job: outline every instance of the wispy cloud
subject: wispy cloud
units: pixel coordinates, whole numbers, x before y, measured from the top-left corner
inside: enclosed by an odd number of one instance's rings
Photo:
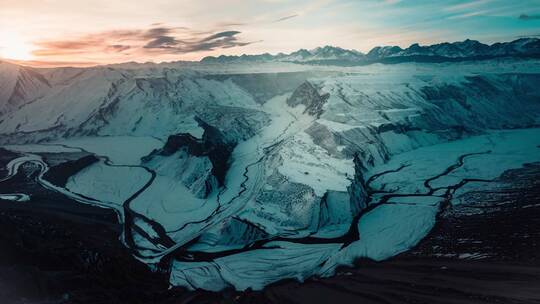
[[[215,26],[222,28],[232,27],[236,27],[248,25],[248,23],[242,22],[220,22]]]
[[[285,21],[299,16],[298,14],[295,14],[287,16],[277,19],[278,20],[274,20],[274,23],[279,22]]]
[[[467,18],[484,15],[485,14],[490,12],[490,10],[478,10],[480,11],[476,11],[459,14],[448,17],[448,19],[460,19]]]
[[[204,37],[199,37],[197,34],[192,37],[179,39],[170,35],[158,35],[157,37],[153,37],[143,48],[148,49],[157,49],[164,52],[180,54],[187,53],[213,50],[221,48],[229,48],[248,45],[254,42],[242,42],[236,36],[242,32],[236,31],[223,31]]]
[[[254,41],[244,42],[237,36],[242,33],[239,31],[196,31],[183,27],[167,27],[160,24],[154,24],[158,27],[153,27],[148,29],[107,31],[79,36],[70,39],[39,41],[35,44],[39,47],[32,54],[39,57],[50,56],[58,56],[78,54],[107,53],[141,54],[148,53],[173,54],[182,54],[245,46],[255,42]]]
[[[472,1],[459,4],[445,7],[444,10],[450,12],[454,12],[466,10],[477,7],[483,5],[492,1],[493,0],[475,0],[477,1]]]

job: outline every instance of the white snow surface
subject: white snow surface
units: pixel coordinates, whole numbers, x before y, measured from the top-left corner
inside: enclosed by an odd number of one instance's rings
[[[163,142],[155,138],[149,137],[119,136],[103,136],[101,137],[82,137],[65,139],[57,141],[53,141],[52,144],[61,144],[74,149],[81,149],[97,155],[107,157],[112,163],[122,165],[137,165],[141,163],[141,158],[148,155],[154,150],[163,146]]]
[[[102,161],[87,167],[68,179],[66,186],[69,191],[106,202],[110,202],[119,206],[144,185],[150,177],[150,174],[142,168],[122,167],[112,167],[105,164]]]
[[[19,105],[0,112],[0,141],[6,149],[28,153],[7,165],[12,175],[25,160],[47,166],[34,153],[45,152],[60,153],[87,151],[98,156],[101,160],[70,177],[65,189],[41,182],[45,186],[69,196],[80,202],[112,208],[122,213],[122,205],[131,197],[130,210],[158,224],[175,245],[166,246],[151,241],[160,234],[148,221],[138,217],[134,223],[150,237],[133,231],[140,260],[151,265],[180,248],[196,253],[214,253],[217,257],[211,261],[174,259],[170,279],[171,285],[216,290],[231,287],[241,290],[258,289],[282,279],[332,275],[337,266],[350,264],[359,257],[383,260],[412,248],[431,230],[446,188],[466,179],[484,180],[467,183],[455,193],[451,203],[458,203],[461,194],[487,185],[506,170],[521,167],[524,163],[540,161],[540,129],[530,128],[540,123],[537,84],[540,60],[495,60],[482,62],[380,65],[341,67],[300,65],[290,63],[200,64],[122,65],[84,69],[21,70],[18,66],[0,64],[0,107],[6,103],[21,72],[31,80]],[[234,145],[222,188],[210,175],[213,165],[208,155],[187,155],[185,150],[158,154],[170,135],[186,133],[204,141],[208,135],[200,122],[206,123]],[[320,96],[328,94],[319,116],[308,114],[309,105],[288,106],[287,101],[295,89],[279,90],[284,83],[274,82],[279,76],[296,82],[302,73],[311,84]],[[363,205],[352,193],[353,184],[364,189],[357,175],[365,181],[376,174],[401,168],[398,172],[382,174],[369,184],[372,189],[386,191],[372,196],[371,204],[376,204],[389,193],[406,195],[392,198],[353,221]],[[357,239],[343,249],[341,243],[330,241],[348,232],[351,224],[359,226]],[[462,166],[429,182],[432,194],[424,183],[457,162],[460,156],[470,153]],[[259,248],[241,250],[257,240],[278,238],[282,240],[268,242]],[[311,237],[326,238],[328,243],[310,244],[294,241]],[[239,253],[220,256],[221,250],[241,249]],[[12,199],[25,198],[14,191],[3,196]],[[41,87],[41,78],[34,73],[40,73],[51,87]],[[355,155],[361,163],[354,165]]]

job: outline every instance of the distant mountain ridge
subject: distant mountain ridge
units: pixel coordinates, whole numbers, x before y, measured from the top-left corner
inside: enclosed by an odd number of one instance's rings
[[[384,63],[391,63],[415,61],[433,62],[469,60],[474,59],[488,59],[500,57],[540,57],[540,38],[521,38],[510,42],[495,43],[491,45],[483,44],[478,41],[469,39],[459,42],[447,42],[425,46],[416,43],[404,49],[398,46],[379,46],[372,49],[366,54],[354,50],[350,50],[332,46],[325,46],[310,50],[303,49],[287,54],[281,53],[274,55],[267,53],[255,55],[226,56],[222,55],[217,57],[211,56],[202,59],[201,63],[224,63],[247,62],[288,62],[322,64],[335,64],[352,65],[367,64],[379,62]]]

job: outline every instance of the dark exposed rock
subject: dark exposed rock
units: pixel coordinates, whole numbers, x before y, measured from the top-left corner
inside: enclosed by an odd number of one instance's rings
[[[113,210],[77,203],[56,192],[47,190],[36,183],[35,178],[38,171],[32,165],[22,165],[26,167],[14,177],[2,183],[0,187],[13,187],[31,195],[31,201],[23,204],[15,204],[10,201],[0,201],[0,302],[8,304],[39,303],[90,303],[99,304],[122,303],[154,303],[170,297],[167,290],[167,273],[153,272],[144,264],[136,260],[118,239],[122,229]]]
[[[437,87],[431,86],[422,87],[422,91],[425,95],[425,99],[429,101],[438,100],[453,99],[462,103],[466,101],[467,99],[466,95],[457,87],[458,86],[445,84]]]
[[[356,210],[360,210],[366,208],[367,204],[368,194],[366,188],[366,183],[363,175],[366,170],[366,168],[358,154],[356,154],[354,158],[355,174],[348,189],[350,196],[351,204]]]
[[[198,118],[199,125],[204,129],[203,137],[199,139],[188,133],[184,133],[170,136],[162,149],[155,151],[151,154],[143,159],[143,161],[149,161],[153,155],[160,155],[167,156],[171,155],[182,148],[186,148],[189,155],[200,157],[207,156],[212,163],[212,173],[216,178],[220,186],[224,184],[224,180],[229,166],[229,160],[236,143],[230,140],[217,128],[209,125]]]
[[[323,107],[330,95],[328,93],[320,95],[318,91],[312,83],[306,81],[297,88],[293,93],[287,100],[287,104],[292,107],[295,107],[301,104],[306,107],[304,112],[312,116],[319,117],[323,112]]]
[[[47,180],[53,184],[64,188],[67,182],[68,178],[74,175],[85,168],[99,161],[99,160],[95,155],[91,154],[83,157],[76,160],[71,161],[67,161],[51,167],[49,169],[44,175],[43,177]]]
[[[420,130],[419,128],[408,125],[392,123],[383,123],[378,126],[377,127],[377,131],[378,133],[382,133],[392,131],[399,134],[403,134],[409,131],[413,131]]]

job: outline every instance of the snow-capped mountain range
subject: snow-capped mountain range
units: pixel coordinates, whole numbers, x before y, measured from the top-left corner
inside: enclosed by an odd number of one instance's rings
[[[484,44],[474,40],[467,40],[460,42],[448,43],[448,42],[426,46],[414,44],[407,48],[403,49],[398,46],[383,46],[375,47],[366,54],[353,50],[349,50],[331,46],[320,47],[312,50],[302,49],[289,54],[280,53],[276,55],[269,54],[232,56],[204,57],[201,62],[212,63],[271,61],[276,61],[318,63],[365,64],[379,62],[385,63],[415,61],[423,61],[432,62],[483,59],[512,56],[523,57],[540,57],[540,38],[522,38],[511,42],[497,43],[490,45]]]
[[[366,54],[329,47],[277,56],[268,55],[213,58],[196,63],[149,65],[134,64],[80,68],[35,69],[0,61],[0,147],[21,153],[21,157],[10,162],[6,171],[13,177],[22,163],[31,162],[41,171],[36,178],[40,185],[78,202],[116,210],[123,227],[122,241],[137,259],[153,267],[164,261],[169,263],[171,285],[195,289],[219,290],[231,287],[241,290],[258,289],[281,279],[331,276],[339,265],[351,265],[357,257],[384,260],[413,247],[433,228],[438,214],[449,204],[459,203],[461,195],[484,186],[509,169],[540,160],[540,60],[531,58],[434,63],[377,64],[342,67],[316,64],[320,60],[356,60],[360,58],[398,58],[410,56],[500,56],[538,53],[538,39],[525,39],[487,46],[472,41],[423,47],[414,45],[404,50],[397,48],[377,48]],[[47,162],[47,157],[78,152],[94,155],[93,160],[56,185],[45,173],[60,161]],[[32,193],[19,193],[18,189],[0,189],[5,198],[32,200]]]

